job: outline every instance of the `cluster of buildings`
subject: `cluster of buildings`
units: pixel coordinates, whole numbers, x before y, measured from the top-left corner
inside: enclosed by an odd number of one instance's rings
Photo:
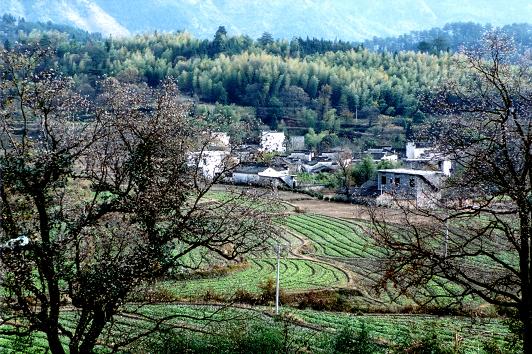
[[[372,198],[383,204],[391,197],[414,201],[419,205],[429,204],[434,199],[439,199],[441,186],[445,178],[451,175],[453,163],[429,146],[411,142],[407,143],[405,151],[399,153],[390,147],[375,148],[354,154],[347,150],[339,148],[317,154],[305,148],[303,136],[298,136],[287,139],[283,132],[262,131],[259,145],[245,145],[230,147],[229,137],[223,133],[216,133],[211,137],[209,145],[203,152],[190,153],[190,164],[196,164],[197,169],[202,171],[205,178],[211,179],[220,177],[220,181],[237,184],[305,189],[317,189],[317,185],[306,185],[297,180],[297,175],[304,172],[311,174],[322,172],[334,172],[341,168],[357,162],[368,156],[375,161],[385,161],[396,162],[402,168],[378,169],[376,179],[369,181],[362,186],[353,189],[351,193],[354,198]]]
[[[417,145],[413,142],[408,142],[406,145],[405,157],[399,160],[403,168],[387,169],[378,170],[376,184],[378,195],[377,199],[384,205],[391,196],[397,199],[401,199],[414,201],[419,206],[429,206],[441,199],[441,188],[444,181],[447,177],[451,176],[453,169],[453,165],[452,161],[429,145],[424,144]]]

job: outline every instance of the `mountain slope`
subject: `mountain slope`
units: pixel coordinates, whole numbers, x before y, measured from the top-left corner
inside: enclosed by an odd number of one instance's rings
[[[225,25],[230,34],[247,34],[256,38],[266,31],[278,38],[291,38],[295,36],[321,37],[330,39],[361,40],[373,37],[394,36],[414,30],[420,30],[443,25],[448,22],[469,21],[499,25],[517,22],[528,22],[532,17],[532,3],[526,0],[503,1],[499,0],[393,0],[289,0],[122,0],[5,0],[0,3],[0,13],[8,12],[32,20],[49,21],[71,24],[89,31],[99,31],[106,35],[111,34],[117,36],[138,32],[158,30],[169,31],[186,30],[200,37],[211,37],[219,25]]]
[[[118,22],[115,18],[100,7],[96,1],[83,0],[4,0],[5,2],[0,3],[0,13],[7,13],[33,21],[52,22],[66,24],[74,26],[90,32],[100,32],[104,34],[112,34],[116,36],[122,36],[130,34],[129,30]]]

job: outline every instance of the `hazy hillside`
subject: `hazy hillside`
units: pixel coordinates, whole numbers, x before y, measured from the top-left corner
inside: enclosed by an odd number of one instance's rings
[[[499,25],[510,23],[531,21],[532,15],[532,3],[525,0],[501,1],[462,0],[459,4],[454,0],[399,0],[393,1],[351,0],[273,0],[269,1],[253,0],[49,0],[5,0],[0,3],[0,13],[8,12],[27,19],[71,24],[89,31],[99,31],[105,34],[122,35],[133,32],[156,30],[172,31],[177,30],[186,30],[200,37],[211,37],[219,25],[225,25],[231,34],[247,34],[255,38],[267,30],[278,38],[291,38],[295,36],[304,36],[350,40],[361,40],[376,37],[394,36],[414,30],[422,30],[456,21],[469,21]]]

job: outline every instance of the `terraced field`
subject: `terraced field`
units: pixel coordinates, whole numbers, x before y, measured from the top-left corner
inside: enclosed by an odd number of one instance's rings
[[[284,312],[288,321],[293,323],[290,334],[297,338],[310,338],[311,348],[319,353],[323,348],[318,347],[326,343],[331,334],[347,326],[356,330],[365,326],[372,336],[385,343],[395,343],[406,338],[420,338],[433,335],[449,347],[458,346],[465,353],[485,353],[481,348],[486,338],[492,338],[502,345],[507,341],[508,329],[500,320],[494,319],[473,320],[462,317],[450,317],[399,315],[364,315],[358,316],[347,314],[285,308]],[[102,339],[102,343],[109,343],[127,339],[151,329],[154,324],[153,319],[170,317],[165,322],[165,326],[189,333],[199,330],[215,333],[222,333],[231,329],[260,323],[272,326],[275,322],[271,315],[271,309],[265,307],[247,308],[223,307],[210,305],[194,305],[166,304],[164,305],[148,305],[137,308],[130,306],[126,309],[135,313],[117,316],[113,326]],[[46,342],[42,334],[34,335],[31,341],[25,343],[15,342],[14,337],[0,334],[0,352],[5,353],[46,353]],[[65,312],[62,316],[62,323],[68,329],[72,329],[76,315],[72,312]],[[107,348],[103,345],[99,351],[108,352]]]
[[[373,288],[380,279],[379,267],[386,253],[376,245],[365,230],[367,222],[347,220],[337,217],[312,214],[293,214],[286,217],[284,211],[290,212],[288,205],[279,215],[279,223],[286,230],[281,242],[292,247],[281,261],[280,278],[281,289],[288,292],[347,287],[363,288],[362,295],[352,299],[363,312],[367,309],[383,311],[400,309],[426,300],[429,294],[445,295],[445,284],[436,278],[423,289],[414,289],[414,298],[399,295],[392,287],[376,292]],[[501,344],[507,340],[508,328],[500,319],[478,319],[474,321],[463,317],[442,317],[419,315],[365,315],[355,316],[350,314],[296,309],[287,307],[282,310],[293,322],[298,336],[307,336],[319,339],[346,326],[359,329],[364,325],[373,336],[386,343],[396,343],[398,339],[407,337],[416,338],[433,334],[448,345],[463,348],[465,353],[479,353],[484,341],[490,338]],[[108,342],[119,340],[124,336],[151,328],[153,319],[176,315],[166,324],[186,330],[203,330],[211,322],[209,331],[213,332],[221,322],[224,328],[230,324],[274,323],[270,315],[271,309],[264,307],[244,308],[229,308],[221,311],[219,306],[199,306],[172,304],[143,306],[135,315],[117,316],[114,328],[106,333]],[[277,241],[273,241],[267,251],[253,254],[248,267],[224,276],[183,281],[162,281],[156,286],[179,299],[202,299],[206,293],[215,294],[230,300],[239,288],[254,293],[262,292],[260,286],[270,279],[275,280],[276,262],[272,250]],[[15,342],[12,336],[4,335],[0,326],[0,352],[15,353],[23,352],[46,353],[46,339],[39,333],[26,343]],[[186,266],[207,268],[222,261],[198,249],[188,255],[182,261]],[[63,315],[63,324],[72,329],[76,314],[67,311]],[[214,200],[224,200],[225,192],[218,192],[208,196]],[[491,264],[478,257],[470,261],[472,265]],[[478,300],[468,299],[470,306],[480,306]],[[442,297],[436,305],[445,305],[446,298]]]
[[[423,315],[364,315],[356,316],[347,314],[318,311],[290,309],[290,313],[305,322],[336,330],[346,326],[359,329],[364,325],[372,335],[385,341],[393,343],[399,338],[419,338],[433,335],[444,343],[451,346],[456,345],[464,349],[465,353],[481,353],[482,343],[488,338],[492,338],[501,345],[505,343],[509,331],[507,326],[497,319],[478,319],[474,320],[463,317],[454,317],[450,316],[442,317]]]
[[[284,219],[282,223],[285,227],[302,235],[311,240],[317,255],[346,258],[359,257],[379,257],[383,256],[383,252],[377,248],[369,238],[364,235],[363,224],[357,223],[353,223],[340,219],[316,215],[303,215],[292,215]]]
[[[256,259],[250,261],[250,267],[224,277],[172,282],[166,281],[159,284],[160,287],[166,289],[178,297],[197,297],[209,292],[225,296],[229,296],[239,289],[243,289],[252,292],[260,292],[259,285],[266,282],[269,278],[275,279],[276,260],[272,258]],[[295,291],[345,286],[347,282],[347,276],[340,270],[332,266],[315,261],[299,259],[282,259],[280,266],[280,284],[282,289],[286,291]]]
[[[382,276],[380,269],[385,253],[373,241],[365,228],[369,225],[365,222],[356,222],[338,218],[313,214],[298,214],[286,217],[282,221],[283,227],[291,233],[310,241],[314,252],[309,256],[325,261],[332,261],[341,268],[353,274],[355,285],[359,288],[365,289],[370,304],[374,300],[382,302],[389,310],[395,309],[399,306],[414,305],[424,303],[434,295],[433,304],[441,306],[449,304],[453,301],[445,296],[449,291],[460,290],[440,279],[433,279],[426,288],[412,289],[410,296],[401,295],[391,286],[376,292],[374,288]],[[471,298],[466,301],[471,305],[480,305],[481,301]]]

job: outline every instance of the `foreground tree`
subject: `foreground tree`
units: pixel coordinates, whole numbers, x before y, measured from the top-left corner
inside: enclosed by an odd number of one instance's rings
[[[532,352],[532,247],[532,68],[530,58],[515,57],[511,41],[497,33],[489,33],[479,48],[463,52],[457,59],[457,67],[465,72],[466,76],[457,81],[449,82],[430,102],[433,113],[440,113],[438,120],[426,130],[424,138],[431,138],[441,153],[451,158],[456,164],[455,175],[446,181],[441,191],[442,198],[433,198],[433,209],[416,208],[397,197],[397,204],[402,212],[394,224],[385,223],[384,215],[376,210],[372,210],[373,230],[377,238],[389,253],[384,282],[392,282],[406,293],[421,287],[429,282],[438,281],[445,291],[438,294],[427,294],[429,298],[448,297],[458,301],[471,294],[510,312],[514,311],[521,324],[521,336],[526,354]]]
[[[206,180],[198,166],[212,138],[207,123],[189,114],[189,110],[179,100],[175,83],[168,80],[159,90],[121,84],[114,80],[104,81],[97,104],[73,92],[71,81],[39,67],[46,57],[46,52],[18,53],[3,51],[0,58],[1,145],[0,166],[1,178],[0,278],[3,295],[0,316],[3,322],[19,328],[13,332],[24,336],[38,330],[45,333],[52,353],[65,353],[61,341],[67,341],[70,353],[91,353],[103,331],[137,285],[164,275],[170,267],[180,266],[183,256],[198,248],[206,249],[224,259],[233,259],[261,246],[272,233],[268,209],[257,195],[245,192],[229,194],[223,201],[207,200],[207,193],[220,177]],[[66,327],[59,321],[63,304],[75,309],[77,316],[73,327]],[[232,167],[229,157],[220,166],[222,174]]]

